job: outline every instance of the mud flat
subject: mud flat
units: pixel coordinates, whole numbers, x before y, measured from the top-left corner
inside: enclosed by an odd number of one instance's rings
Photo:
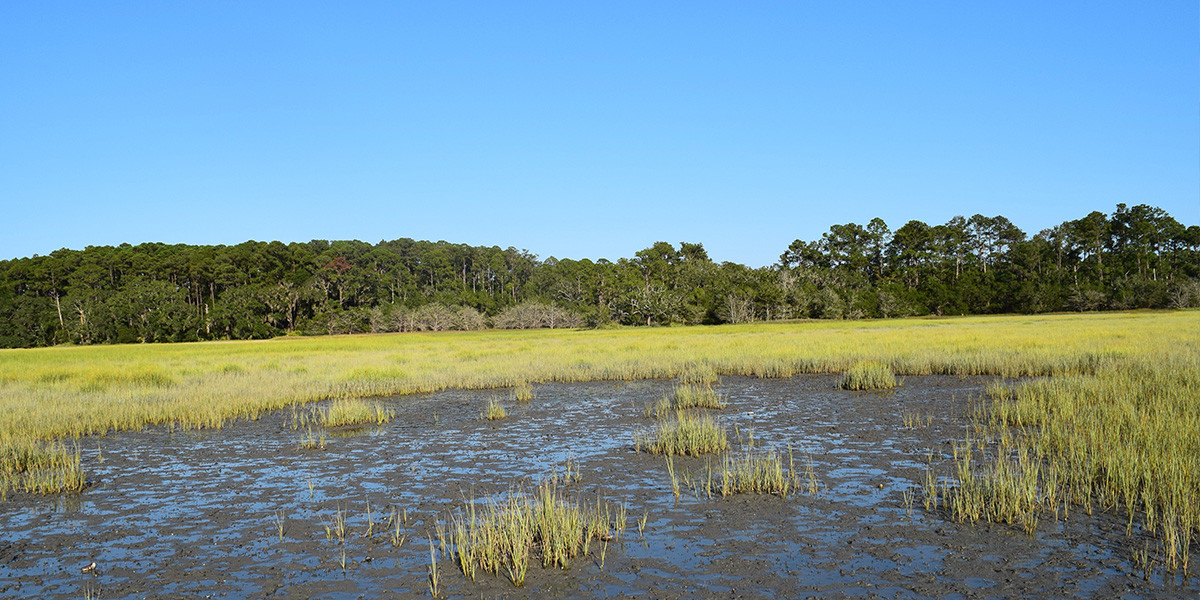
[[[1042,519],[1032,536],[1013,526],[960,524],[922,506],[927,465],[948,476],[952,463],[952,442],[967,436],[968,410],[989,380],[909,376],[897,390],[882,393],[839,391],[834,376],[800,376],[789,379],[723,378],[719,386],[729,405],[712,413],[728,428],[735,452],[752,437],[757,448],[790,449],[798,470],[811,463],[817,489],[787,496],[743,495],[710,497],[698,484],[715,458],[676,457],[673,465],[683,483],[676,499],[664,457],[635,451],[634,437],[652,426],[643,409],[672,389],[672,382],[540,384],[530,402],[519,403],[498,392],[449,392],[386,399],[396,416],[387,425],[327,431],[323,449],[304,449],[305,429],[295,429],[288,411],[210,431],[154,430],[85,439],[80,443],[90,483],[83,493],[53,497],[15,496],[0,505],[0,596],[18,598],[380,598],[430,596],[430,543],[457,506],[493,498],[571,468],[574,480],[562,488],[586,504],[601,499],[626,505],[629,524],[601,552],[599,543],[564,569],[532,564],[523,588],[502,577],[481,573],[470,581],[447,555],[437,554],[438,592],[441,597],[635,597],[658,598],[727,597],[772,598],[867,596],[911,598],[1069,597],[1197,597],[1200,581],[1146,572],[1134,559],[1135,550],[1155,544],[1114,513],[1076,511]],[[496,421],[480,418],[489,399],[500,398],[509,416]]]

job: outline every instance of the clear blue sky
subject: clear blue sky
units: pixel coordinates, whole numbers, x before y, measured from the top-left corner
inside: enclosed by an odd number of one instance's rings
[[[1200,16],[1196,2],[1039,2],[410,2],[6,2],[0,9],[0,259],[121,242],[228,244],[254,240],[358,239],[371,242],[402,237],[525,248],[544,258],[626,258],[658,240],[702,242],[715,260],[770,265],[794,238],[815,239],[832,224],[883,218],[895,229],[911,218],[938,224],[957,214],[1004,214],[1029,233],[1121,203],[1158,205],[1186,224],[1200,223]]]

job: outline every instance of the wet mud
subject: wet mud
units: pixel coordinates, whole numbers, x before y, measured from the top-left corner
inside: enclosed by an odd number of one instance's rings
[[[504,398],[504,391],[450,392],[385,399],[397,415],[386,425],[330,432],[324,449],[304,449],[288,411],[207,431],[154,430],[84,439],[81,444],[90,487],[81,493],[54,497],[16,496],[0,504],[0,598],[368,598],[429,597],[430,544],[437,523],[466,501],[498,495],[572,467],[580,476],[564,488],[570,497],[626,503],[630,524],[600,557],[598,544],[564,570],[532,564],[524,588],[483,572],[469,581],[448,557],[438,557],[439,596],[449,598],[795,598],[810,597],[963,598],[1055,597],[1078,598],[1200,597],[1198,580],[1143,575],[1131,553],[1154,541],[1143,534],[1126,535],[1126,520],[1112,513],[1072,511],[1066,519],[1043,518],[1034,535],[1006,525],[961,524],[924,509],[922,486],[929,461],[948,474],[952,441],[964,439],[971,404],[988,380],[911,376],[894,392],[848,392],[836,389],[833,376],[780,379],[724,378],[719,386],[730,406],[714,413],[740,443],[791,450],[799,470],[810,460],[820,488],[816,494],[714,497],[686,484],[676,499],[663,457],[635,452],[634,436],[652,426],[643,408],[671,389],[672,381],[536,385],[534,400],[521,405]],[[686,479],[704,477],[706,458],[676,458],[674,467]],[[479,417],[489,398],[503,398],[509,418],[490,422]],[[326,530],[341,513],[347,526],[344,542]],[[401,520],[402,545],[395,546],[388,520],[395,513]]]

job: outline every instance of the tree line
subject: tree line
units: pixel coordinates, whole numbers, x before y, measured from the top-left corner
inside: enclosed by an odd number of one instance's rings
[[[232,246],[146,244],[92,247],[0,262],[0,347],[263,338],[280,335],[457,329],[732,323],[797,318],[848,319],[935,314],[1027,313],[1200,306],[1200,226],[1184,226],[1158,207],[1118,205],[1111,216],[1098,211],[1029,236],[1003,216],[955,217],[940,226],[913,220],[893,231],[882,219],[833,226],[817,240],[792,242],[773,266],[757,268],[711,260],[701,243],[657,243],[620,260],[541,259],[525,250],[400,239],[371,244],[358,241],[248,242]]]

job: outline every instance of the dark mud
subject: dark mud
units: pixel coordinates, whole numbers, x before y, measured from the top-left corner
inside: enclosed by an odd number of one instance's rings
[[[532,403],[505,402],[510,418],[487,422],[478,415],[495,392],[449,392],[388,400],[398,413],[391,424],[331,435],[324,450],[304,450],[286,412],[212,431],[151,431],[85,439],[81,444],[91,484],[83,493],[53,498],[18,496],[0,504],[0,598],[362,598],[429,597],[429,546],[435,523],[466,499],[499,494],[577,463],[582,478],[566,490],[590,502],[598,497],[627,503],[630,525],[600,560],[598,545],[566,569],[532,567],[523,589],[486,573],[469,582],[447,557],[437,562],[442,597],[509,597],[786,598],[807,597],[968,598],[1055,597],[1080,598],[1200,596],[1197,580],[1144,579],[1131,554],[1150,538],[1126,535],[1125,520],[1114,514],[1072,512],[1066,521],[1044,517],[1034,536],[1009,526],[959,524],[923,509],[921,485],[929,456],[948,473],[950,441],[965,437],[970,398],[980,393],[986,380],[911,376],[895,393],[855,393],[836,390],[833,377],[799,377],[782,380],[725,378],[721,386],[731,404],[718,414],[731,431],[752,432],[757,446],[792,447],[799,469],[809,454],[821,489],[817,495],[717,497],[686,487],[677,502],[662,457],[634,452],[633,435],[649,426],[642,408],[670,389],[671,381],[539,385]],[[385,523],[393,509],[408,516],[401,547],[394,547]],[[340,509],[349,531],[343,544],[325,534]],[[705,459],[675,459],[680,473],[700,476]],[[921,416],[920,427],[904,428],[903,414]],[[366,537],[368,504],[375,524],[372,537]],[[647,515],[644,537],[633,522]],[[905,504],[906,489],[914,495],[911,511]],[[80,568],[94,561],[98,568],[85,574]]]

